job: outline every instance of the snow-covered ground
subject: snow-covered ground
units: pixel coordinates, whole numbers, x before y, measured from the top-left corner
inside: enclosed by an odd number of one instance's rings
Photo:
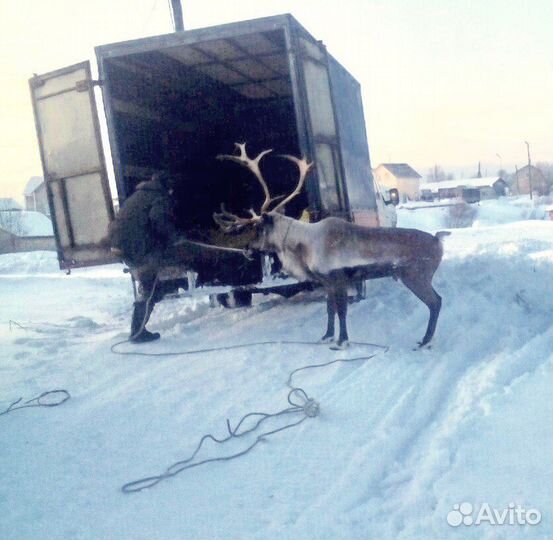
[[[45,215],[37,211],[18,210],[16,211],[3,211],[0,215],[0,221],[4,229],[18,236],[26,237],[33,236],[53,236],[53,228],[51,220]]]
[[[549,218],[546,211],[551,204],[551,197],[544,197],[532,200],[527,196],[484,200],[476,204],[467,205],[461,202],[460,204],[469,210],[470,218],[462,226],[471,226],[476,227],[503,224],[526,220],[543,220]],[[455,210],[459,207],[459,201],[451,199],[431,202],[418,201],[405,203],[397,207],[398,227],[413,227],[428,231],[434,231],[445,228],[456,228],[462,225],[458,221],[463,221],[462,216],[456,215]]]
[[[317,539],[410,540],[553,538],[553,221],[511,221],[530,218],[502,202],[482,203],[474,227],[454,230],[445,240],[445,256],[433,282],[444,303],[432,349],[412,351],[427,325],[427,309],[401,285],[388,278],[368,283],[368,299],[350,306],[350,339],[391,346],[387,353],[370,346],[355,345],[338,353],[322,345],[270,344],[184,356],[123,356],[112,353],[110,347],[127,336],[132,298],[130,282],[119,266],[74,271],[69,277],[58,270],[54,253],[0,255],[0,413],[19,397],[30,399],[48,390],[66,389],[72,398],[57,408],[26,408],[0,416],[0,540],[85,539]],[[287,300],[271,296],[256,299],[253,307],[230,310],[210,306],[207,297],[170,299],[157,306],[149,328],[162,332],[162,341],[142,346],[122,345],[120,350],[160,353],[278,340],[316,341],[323,332],[326,312],[322,295],[316,291]],[[204,433],[225,437],[227,417],[234,425],[246,412],[276,412],[286,407],[288,373],[301,366],[377,353],[372,359],[297,372],[293,381],[320,402],[320,415],[271,437],[238,459],[195,467],[139,493],[123,494],[120,488],[127,482],[162,473],[173,463],[188,458]],[[444,226],[434,214],[438,209],[400,210],[400,225],[435,230]],[[196,460],[240,452],[254,442],[256,433],[218,448],[208,441]],[[302,418],[293,414],[262,429]]]

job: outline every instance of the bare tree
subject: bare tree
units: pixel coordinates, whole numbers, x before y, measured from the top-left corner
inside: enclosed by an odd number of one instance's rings
[[[435,166],[429,169],[427,176],[427,181],[430,182],[438,182],[446,180],[446,174],[441,166],[440,166],[436,164]]]
[[[472,205],[468,204],[465,201],[461,201],[449,207],[447,219],[447,228],[462,228],[471,227],[477,214],[477,208]]]
[[[0,228],[4,230],[17,236],[23,236],[27,233],[27,229],[24,222],[21,210],[6,210],[4,211],[0,211]]]

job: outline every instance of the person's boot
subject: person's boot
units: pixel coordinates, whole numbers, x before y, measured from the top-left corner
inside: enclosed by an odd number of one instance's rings
[[[147,311],[147,302],[143,301],[139,302],[135,302],[134,307],[131,324],[131,334],[129,340],[134,343],[142,343],[154,341],[160,338],[160,334],[158,332],[150,333],[145,327],[151,313],[151,309]]]

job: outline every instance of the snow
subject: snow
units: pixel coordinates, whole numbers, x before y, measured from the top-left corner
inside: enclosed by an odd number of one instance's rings
[[[23,211],[21,212],[25,234],[22,236],[53,236],[53,227],[50,219],[42,213],[34,211]]]
[[[388,352],[357,344],[339,353],[323,345],[273,344],[178,356],[115,355],[109,347],[127,337],[132,299],[130,280],[119,265],[75,271],[69,276],[59,271],[53,252],[0,255],[0,344],[0,413],[19,397],[30,399],[47,390],[66,389],[73,397],[60,407],[23,409],[1,416],[0,539],[79,539],[348,539],[413,540],[551,538],[553,530],[553,405],[550,394],[553,388],[553,221],[528,219],[537,208],[528,204],[485,201],[480,206],[475,227],[454,230],[444,241],[445,257],[433,281],[444,302],[432,349],[413,351],[413,346],[425,331],[428,310],[401,285],[388,278],[368,283],[368,299],[349,306],[350,339],[391,346]],[[168,299],[156,306],[149,328],[163,333],[160,341],[149,345],[120,345],[122,351],[160,353],[278,340],[316,341],[324,331],[326,307],[320,291],[286,299],[270,296],[256,298],[253,307],[230,310],[211,306],[207,297]],[[163,473],[170,464],[188,458],[206,432],[225,438],[227,417],[234,426],[243,415],[252,411],[275,412],[288,407],[286,382],[291,371],[302,366],[375,353],[375,358],[302,371],[293,380],[320,403],[321,415],[271,437],[239,459],[192,468],[139,493],[125,495],[119,490],[125,483]],[[502,509],[512,503],[541,511],[539,525],[447,525],[446,515],[462,502]],[[399,211],[400,222],[430,230],[443,229],[439,208]],[[208,442],[197,458],[202,459],[241,451],[255,441],[255,433],[219,449]]]
[[[21,237],[53,236],[53,227],[50,219],[45,215],[36,211],[2,211],[5,217],[2,221],[7,229],[14,234]]]
[[[440,182],[421,183],[419,187],[421,192],[424,191],[429,191],[437,193],[439,189],[450,189],[460,187],[475,187],[473,188],[491,187],[498,181],[503,179],[499,176],[494,176],[490,177],[482,177],[459,179],[439,181]]]
[[[548,198],[530,200],[528,196],[518,197],[483,200],[476,204],[467,205],[476,212],[472,226],[476,227],[509,223],[527,220],[542,220],[547,219]],[[403,204],[397,207],[398,227],[415,228],[431,232],[450,227],[451,223],[450,216],[452,208],[460,202],[453,199],[433,202],[411,202]]]
[[[11,198],[0,198],[0,211],[20,210],[23,208],[22,207],[15,199]]]

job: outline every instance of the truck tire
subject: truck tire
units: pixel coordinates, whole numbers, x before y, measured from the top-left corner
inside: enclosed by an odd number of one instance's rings
[[[251,291],[235,289],[227,293],[216,294],[216,299],[218,304],[226,308],[250,307],[252,303],[252,295]]]

